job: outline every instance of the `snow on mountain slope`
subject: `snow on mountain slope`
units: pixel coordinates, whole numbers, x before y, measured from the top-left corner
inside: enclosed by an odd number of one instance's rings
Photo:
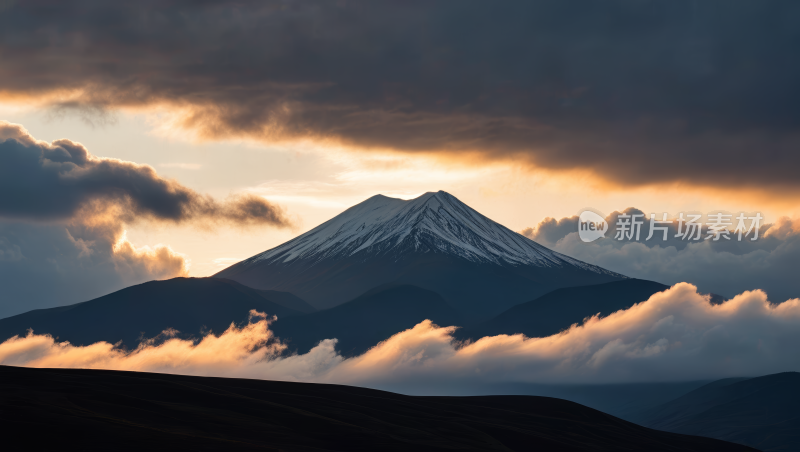
[[[306,233],[277,247],[248,259],[244,264],[249,265],[258,263],[287,264],[297,260],[309,262],[350,257],[364,251],[370,256],[411,252],[435,252],[455,255],[476,263],[531,265],[539,267],[575,267],[603,274],[614,274],[606,270],[557,253],[487,218],[444,191],[426,193],[418,198],[405,200],[376,195],[357,205]]]

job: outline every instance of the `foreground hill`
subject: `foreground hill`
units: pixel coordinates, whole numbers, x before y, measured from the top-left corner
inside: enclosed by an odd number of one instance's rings
[[[273,297],[281,303],[268,300],[264,294],[233,281],[213,278],[175,278],[170,280],[149,282],[127,288],[93,300],[68,306],[32,311],[0,320],[0,342],[15,335],[25,335],[29,328],[38,334],[50,334],[62,341],[67,340],[76,345],[85,345],[100,341],[115,343],[121,340],[126,347],[133,348],[143,338],[152,338],[169,328],[177,330],[184,336],[201,336],[201,332],[221,333],[233,322],[241,323],[247,320],[249,311],[253,309],[283,318],[302,313],[283,305],[291,294]]]
[[[674,400],[642,414],[636,422],[650,427],[675,432],[703,435],[749,445],[765,451],[800,451],[800,415],[797,410],[800,405],[800,372],[787,372],[754,378],[735,378],[720,380],[701,387]]]
[[[254,288],[288,291],[301,297],[318,309],[329,308],[348,301],[380,284],[393,283],[410,284],[436,292],[461,313],[467,324],[485,321],[513,306],[559,288],[615,281],[626,277],[555,252],[487,218],[446,192],[440,191],[409,200],[396,199],[380,195],[374,196],[298,237],[227,268],[214,276],[232,279]]]
[[[283,340],[288,342],[290,349],[305,353],[323,339],[338,338],[337,350],[348,356],[363,353],[371,347],[399,332],[411,328],[426,319],[443,326],[460,325],[462,320],[458,312],[448,305],[441,296],[434,292],[409,285],[385,285],[369,291],[353,300],[333,308],[301,316],[281,319],[271,325],[272,331]]]
[[[6,433],[5,439],[32,449],[87,450],[223,450],[345,451],[406,450],[427,451],[528,451],[739,451],[754,449],[713,439],[650,430],[571,402],[551,398],[522,396],[449,397],[413,397],[354,387],[300,383],[181,376],[127,372],[65,369],[31,369],[0,366],[0,420]]]

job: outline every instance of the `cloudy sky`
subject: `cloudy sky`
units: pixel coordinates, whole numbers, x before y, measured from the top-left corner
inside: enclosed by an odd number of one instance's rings
[[[790,272],[800,264],[800,177],[800,90],[799,29],[800,7],[793,2],[721,0],[530,2],[489,6],[481,2],[238,1],[224,2],[57,2],[0,0],[0,217],[0,316],[85,300],[137,282],[179,275],[208,276],[236,261],[284,242],[376,193],[405,198],[444,189],[492,219],[562,252],[625,274],[673,284],[684,280],[726,296],[761,287],[776,302],[800,295]],[[585,206],[611,216],[628,208],[648,212],[761,212],[770,230],[755,244],[616,243],[604,239],[587,246],[576,239],[574,217]]]

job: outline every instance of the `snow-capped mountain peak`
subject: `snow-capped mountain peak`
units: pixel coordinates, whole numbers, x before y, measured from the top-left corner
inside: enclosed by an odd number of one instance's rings
[[[339,215],[294,239],[249,259],[250,263],[289,263],[295,260],[312,261],[346,258],[363,253],[370,256],[400,254],[412,252],[450,254],[475,262],[518,265],[523,264],[545,267],[574,266],[600,273],[609,273],[605,270],[552,251],[480,214],[448,193],[441,191],[426,193],[414,199],[406,200],[376,195],[348,209]]]

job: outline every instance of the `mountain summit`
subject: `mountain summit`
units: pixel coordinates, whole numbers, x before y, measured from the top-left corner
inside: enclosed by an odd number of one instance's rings
[[[625,277],[555,252],[487,218],[445,191],[426,193],[418,198],[405,200],[376,195],[292,240],[227,268],[214,276],[228,278],[256,288],[290,291],[307,300],[318,308],[333,307],[385,282],[414,284],[437,292],[470,320],[477,321],[556,288],[599,283]]]
[[[523,265],[527,264],[546,267],[573,266],[608,273],[599,268],[554,252],[523,236],[483,216],[447,192],[427,192],[412,201],[377,195],[370,198],[306,233],[277,247],[255,256],[246,262],[289,263],[295,260],[345,259],[361,252],[370,256],[388,255],[397,256],[411,252],[448,254],[478,263]]]

